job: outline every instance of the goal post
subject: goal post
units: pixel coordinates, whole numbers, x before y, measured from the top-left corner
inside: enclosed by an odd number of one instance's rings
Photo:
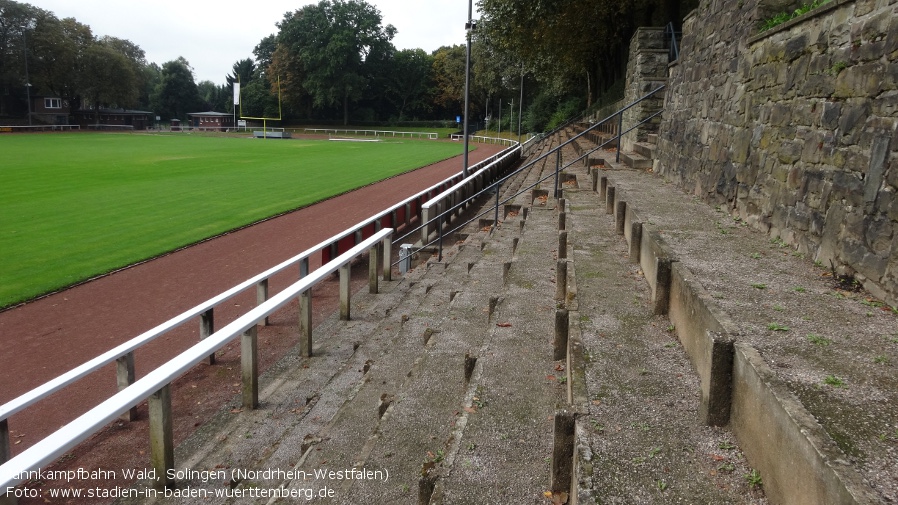
[[[261,120],[263,121],[263,138],[267,138],[267,120],[279,121],[282,120],[282,113],[281,90],[280,80],[278,75],[277,79],[278,99],[278,117],[262,117],[244,116],[242,109],[242,88],[238,79],[235,90],[235,101],[239,102],[240,114],[240,119]]]

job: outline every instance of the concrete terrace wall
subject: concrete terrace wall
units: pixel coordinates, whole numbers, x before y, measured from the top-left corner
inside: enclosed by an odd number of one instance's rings
[[[854,274],[873,294],[893,305],[898,304],[898,63],[898,0],[835,0],[807,14],[759,35],[759,23],[777,9],[790,10],[797,6],[772,6],[770,0],[705,0],[685,19],[679,63],[671,66],[660,135],[657,171],[701,198],[729,209],[732,213],[826,265],[831,261],[842,271]]]

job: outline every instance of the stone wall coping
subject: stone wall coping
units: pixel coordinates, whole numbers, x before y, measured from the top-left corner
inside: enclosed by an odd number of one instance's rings
[[[750,46],[777,33],[787,30],[806,21],[841,7],[844,5],[855,2],[857,0],[831,0],[831,1],[816,8],[804,14],[775,27],[749,38],[747,44]]]

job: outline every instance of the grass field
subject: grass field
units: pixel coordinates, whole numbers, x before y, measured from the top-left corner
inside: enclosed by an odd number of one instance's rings
[[[77,134],[0,136],[0,308],[240,227],[461,153],[458,143],[404,140],[400,142],[349,142],[258,140],[187,135]]]

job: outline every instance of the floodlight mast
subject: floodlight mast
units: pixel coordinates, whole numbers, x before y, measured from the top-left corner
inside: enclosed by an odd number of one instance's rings
[[[32,107],[30,91],[31,85],[29,76],[27,42],[27,30],[30,26],[22,26],[23,44],[24,55],[26,87],[26,96],[28,111],[28,122],[29,126],[32,126]]]
[[[467,177],[469,162],[468,156],[469,146],[469,123],[468,119],[469,109],[470,68],[472,37],[472,32],[476,27],[476,23],[472,20],[473,8],[473,0],[469,0],[468,21],[465,26],[467,34],[465,81],[465,93],[464,122],[463,133],[464,137],[463,148],[464,153],[463,177]]]

